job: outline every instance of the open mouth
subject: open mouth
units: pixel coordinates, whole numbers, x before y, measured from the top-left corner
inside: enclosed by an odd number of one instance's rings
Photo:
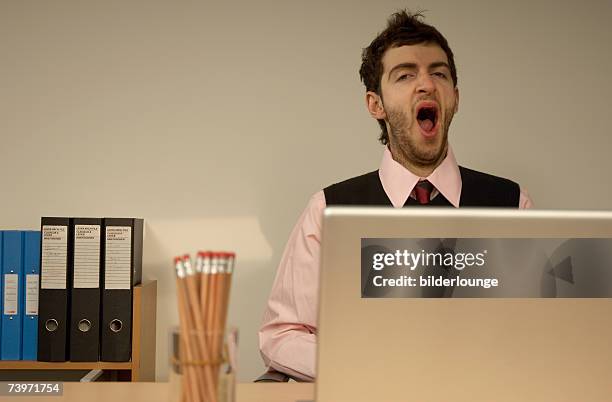
[[[438,119],[438,110],[435,104],[427,104],[420,107],[417,112],[417,120],[421,128],[425,133],[429,133],[433,134],[433,131],[436,126]]]

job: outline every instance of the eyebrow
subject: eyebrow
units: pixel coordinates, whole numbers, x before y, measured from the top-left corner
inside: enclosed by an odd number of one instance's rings
[[[388,76],[388,80],[390,79],[392,74],[397,70],[402,69],[417,69],[418,67],[416,63],[412,63],[408,62],[406,63],[399,63],[401,64],[396,65],[389,71]],[[450,72],[450,67],[447,62],[441,61],[431,63],[428,67],[428,71],[429,70],[441,67],[446,67]]]

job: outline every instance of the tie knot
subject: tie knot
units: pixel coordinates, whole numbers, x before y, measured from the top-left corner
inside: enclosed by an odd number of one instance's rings
[[[422,180],[417,183],[414,189],[417,201],[421,204],[428,204],[430,200],[430,196],[433,189],[433,185],[427,180]]]

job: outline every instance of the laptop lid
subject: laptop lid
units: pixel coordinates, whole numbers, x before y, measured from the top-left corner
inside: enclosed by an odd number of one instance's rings
[[[606,212],[530,211],[480,209],[376,208],[334,207],[326,209],[323,222],[316,398],[316,402],[361,401],[509,401],[526,400],[567,401],[608,400],[612,394],[612,276],[612,242],[612,214]],[[396,280],[399,259],[390,257],[382,270],[373,269],[375,254],[405,256],[423,258],[412,272],[406,263],[401,269],[416,280],[440,269],[437,263],[425,267],[423,255],[440,253],[454,255],[449,268],[441,271],[447,280],[456,279],[455,283],[444,286],[388,286],[381,291],[373,282],[378,273],[391,272]],[[457,270],[457,254],[474,254],[472,266]],[[469,279],[499,279],[498,287],[469,286]],[[477,266],[479,252],[485,264]]]

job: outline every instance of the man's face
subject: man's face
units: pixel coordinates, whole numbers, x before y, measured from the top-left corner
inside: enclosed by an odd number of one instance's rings
[[[381,79],[382,109],[382,118],[386,121],[389,134],[389,147],[395,159],[419,168],[438,166],[446,156],[448,129],[458,106],[458,92],[451,77],[447,56],[437,44],[418,44],[387,49],[383,57],[383,74]]]

